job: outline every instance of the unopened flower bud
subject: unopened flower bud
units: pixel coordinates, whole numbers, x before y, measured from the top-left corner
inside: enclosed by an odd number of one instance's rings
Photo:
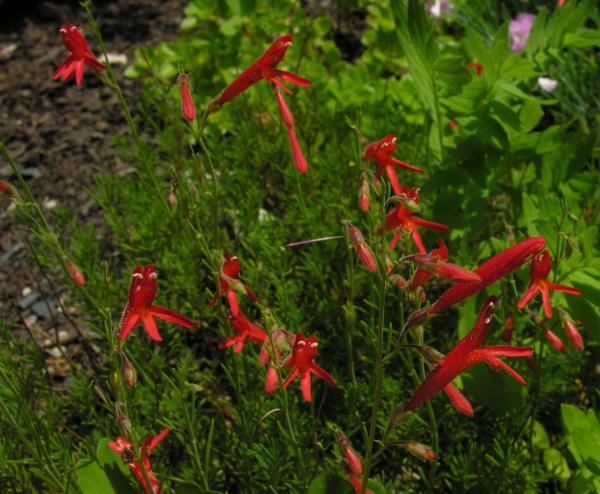
[[[573,321],[566,321],[564,324],[564,329],[570,342],[576,347],[578,351],[583,351],[584,345],[582,337],[580,333],[576,327]]]
[[[364,212],[368,212],[370,207],[370,192],[369,183],[367,177],[364,172],[361,177],[361,181],[360,181],[358,198],[359,204],[360,209]]]
[[[419,350],[425,359],[429,362],[434,364],[438,364],[444,358],[444,354],[440,352],[436,349],[430,346],[426,345],[420,345]]]
[[[187,74],[180,74],[178,80],[180,88],[181,98],[181,111],[182,115],[186,120],[191,121],[195,119],[196,115],[196,109],[192,97],[189,85],[189,78]]]
[[[67,269],[70,275],[73,282],[80,286],[84,286],[86,281],[84,275],[75,263],[69,259],[66,259],[65,261]]]
[[[352,473],[358,476],[362,475],[363,471],[362,464],[360,459],[356,453],[352,448],[348,439],[342,432],[338,432],[338,440],[341,446],[345,456],[348,466]]]
[[[176,208],[177,204],[177,197],[175,193],[174,188],[171,188],[167,197],[167,202],[169,206],[173,212]]]
[[[123,362],[123,378],[125,383],[127,387],[132,388],[136,386],[137,380],[137,372],[135,368],[131,362],[127,358],[124,354],[122,354]]]
[[[265,380],[265,391],[268,393],[274,393],[276,389],[278,382],[278,374],[275,368],[271,366],[269,366],[266,373]]]
[[[551,330],[547,329],[544,334],[547,340],[554,349],[559,352],[564,353],[565,350],[563,341]]]
[[[122,402],[117,401],[115,407],[115,413],[116,421],[124,436],[129,437],[131,436],[132,428],[131,420],[129,418],[123,411],[124,406]]]
[[[431,448],[421,443],[412,440],[402,441],[402,446],[410,453],[415,456],[421,459],[429,461],[437,461],[438,456]]]
[[[2,180],[0,180],[0,193],[4,194],[7,196],[13,196],[15,192],[12,186],[8,183]]]

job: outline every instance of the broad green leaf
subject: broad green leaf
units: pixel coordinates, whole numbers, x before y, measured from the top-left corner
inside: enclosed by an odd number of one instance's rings
[[[571,475],[571,473],[566,460],[559,450],[553,448],[549,448],[544,451],[543,456],[544,464],[547,470],[554,476],[561,480],[565,481],[569,479]]]
[[[127,492],[127,490],[119,491],[114,487],[106,473],[95,460],[91,460],[76,468],[77,483],[83,494],[119,494],[119,492]]]
[[[521,130],[526,133],[531,131],[538,125],[542,118],[544,114],[540,104],[536,101],[526,100],[523,105],[520,112],[519,117],[521,124]]]
[[[549,448],[550,444],[549,438],[547,433],[544,427],[540,421],[534,420],[533,423],[533,433],[532,442],[534,446],[540,449],[545,449]]]
[[[561,404],[561,413],[563,424],[566,430],[569,445],[569,449],[579,464],[583,464],[589,470],[596,475],[600,475],[600,423],[594,411],[589,409],[586,413],[574,406],[569,404]]]
[[[351,494],[354,490],[352,484],[346,479],[334,474],[326,473],[322,473],[311,482],[308,488],[307,494]]]
[[[435,62],[433,68],[437,77],[438,77],[446,84],[450,91],[455,92],[460,91],[461,87],[469,83],[472,79],[472,75],[466,67],[462,57],[453,55],[441,55]]]

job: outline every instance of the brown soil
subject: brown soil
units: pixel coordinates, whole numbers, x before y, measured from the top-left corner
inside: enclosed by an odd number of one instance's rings
[[[91,71],[86,70],[82,87],[76,86],[73,79],[65,84],[52,80],[52,74],[67,55],[58,31],[60,23],[86,24],[85,14],[76,1],[41,1],[7,0],[0,3],[0,132],[15,160],[21,168],[34,194],[46,210],[65,208],[72,212],[80,223],[94,226],[100,239],[108,234],[99,209],[85,190],[93,185],[96,174],[118,172],[124,165],[119,163],[112,145],[113,136],[126,133],[127,129],[115,96]],[[76,341],[72,334],[73,328],[53,309],[65,289],[54,289],[46,282],[39,283],[45,277],[28,256],[26,246],[29,235],[15,221],[9,201],[3,199],[0,204],[0,309],[3,319],[23,336],[35,335],[37,342],[50,347],[60,328],[66,341]],[[94,8],[109,53],[124,54],[131,64],[135,47],[174,38],[178,33],[184,0],[120,0],[96,2]],[[123,74],[126,64],[113,65],[127,100],[134,110],[139,92],[139,81],[124,79]],[[8,164],[0,157],[0,179],[16,183]],[[98,46],[90,36],[86,36],[93,50],[98,56]],[[55,350],[54,357],[61,359]]]

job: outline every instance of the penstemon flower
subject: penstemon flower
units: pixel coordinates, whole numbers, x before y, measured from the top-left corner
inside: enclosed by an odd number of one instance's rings
[[[448,250],[442,239],[438,239],[438,249],[434,249],[428,254],[418,254],[410,257],[409,260],[415,263],[419,266],[415,272],[408,286],[409,289],[415,289],[425,283],[431,276],[436,275],[454,283],[481,283],[480,276],[457,265],[446,262],[448,258]]]
[[[70,276],[73,282],[80,286],[85,285],[86,280],[84,274],[74,262],[69,259],[65,259],[66,266]]]
[[[180,89],[181,101],[181,113],[184,118],[189,121],[193,121],[196,117],[196,110],[191,93],[189,82],[189,76],[183,73],[178,76],[178,81]]]
[[[518,309],[523,309],[540,291],[541,295],[545,314],[547,318],[552,318],[552,310],[549,291],[550,289],[580,296],[581,292],[579,289],[550,282],[547,278],[551,270],[551,259],[549,251],[547,249],[533,258],[531,262],[530,273],[530,283],[528,288],[517,304]]]
[[[241,269],[241,265],[238,257],[230,253],[225,253],[223,263],[221,267],[221,274],[219,282],[219,292],[210,303],[210,307],[214,305],[220,296],[226,294],[232,315],[238,314],[240,310],[237,298],[238,293],[246,295],[254,301],[257,301],[257,297],[251,289],[239,279]]]
[[[459,412],[469,416],[473,416],[473,410],[472,406],[468,400],[458,389],[454,384],[450,383],[443,387],[444,394],[446,394],[454,408]],[[426,359],[429,369],[432,370],[444,359],[444,354],[427,345],[421,345],[419,349],[421,353]]]
[[[318,342],[315,336],[307,338],[301,333],[297,333],[292,354],[283,365],[292,370],[285,380],[282,385],[285,389],[296,377],[300,376],[302,393],[305,401],[309,402],[312,401],[311,386],[311,373],[325,380],[333,386],[338,386],[333,377],[313,361],[317,353]]]
[[[264,80],[272,84],[275,90],[275,95],[282,118],[286,126],[290,143],[292,154],[296,168],[303,174],[307,173],[308,164],[303,154],[295,132],[293,117],[282,95],[282,91],[289,94],[293,93],[285,86],[284,82],[306,87],[311,85],[310,81],[290,72],[282,70],[276,68],[283,58],[287,50],[292,44],[292,35],[286,35],[279,38],[253,63],[228,86],[209,106],[209,111],[216,111],[224,104],[260,80]]]
[[[413,411],[435,395],[469,367],[479,362],[485,362],[494,370],[503,370],[520,383],[525,385],[525,380],[515,371],[504,362],[497,357],[501,356],[514,357],[527,357],[533,354],[533,348],[521,348],[509,346],[494,346],[482,347],[492,324],[494,311],[497,301],[496,297],[491,296],[485,301],[472,331],[455,346],[432,371],[415,391],[408,403],[401,409],[405,412]]]
[[[160,488],[158,480],[152,470],[149,457],[155,448],[166,436],[171,431],[166,427],[156,436],[150,435],[146,437],[140,450],[140,455],[142,459],[142,467],[135,458],[131,442],[122,436],[120,436],[114,441],[108,442],[108,446],[119,455],[131,470],[142,487],[147,494],[159,494],[162,492]],[[149,486],[146,480],[146,476],[149,480],[151,485]]]
[[[390,244],[390,249],[394,249],[402,234],[402,230],[409,232],[417,248],[421,254],[426,254],[427,252],[419,232],[417,228],[422,228],[439,231],[448,231],[448,227],[444,225],[427,220],[414,216],[414,214],[402,201],[386,216],[386,231],[397,230]],[[403,186],[398,194],[417,205],[417,207],[420,201],[418,188],[411,188]]]
[[[97,59],[92,52],[80,30],[73,24],[62,24],[59,30],[61,34],[64,47],[69,51],[69,55],[52,76],[54,80],[61,78],[65,83],[75,72],[76,84],[81,85],[83,80],[84,66],[87,66],[93,70],[99,72],[106,69],[106,66]]]
[[[475,70],[477,76],[481,75],[483,68],[482,64],[478,62],[475,62],[466,64],[466,65],[467,68]]]
[[[481,283],[475,284],[469,284],[455,285],[448,289],[431,307],[427,312],[429,314],[435,314],[470,296],[483,290],[496,281],[518,269],[522,265],[545,246],[545,239],[542,237],[531,237],[505,250],[498,253],[475,269],[473,272],[481,277]]]
[[[146,265],[143,271],[140,265],[136,267],[133,274],[129,292],[128,302],[124,310],[120,326],[120,338],[123,342],[136,325],[141,322],[144,326],[151,339],[158,342],[162,341],[154,317],[165,320],[172,323],[189,329],[193,327],[194,323],[193,321],[178,313],[169,309],[153,305],[151,305],[156,295],[157,285],[157,275],[154,269],[151,265]]]
[[[244,347],[246,339],[249,339],[263,344],[268,336],[263,329],[252,323],[240,312],[235,313],[231,312],[228,317],[232,325],[236,331],[236,335],[219,344],[219,348],[222,349],[235,345],[234,349],[234,353],[240,353]]]
[[[396,148],[396,141],[397,139],[395,135],[389,135],[379,141],[368,145],[364,152],[363,159],[371,161],[377,161],[378,165],[374,180],[374,185],[377,186],[380,177],[384,170],[391,184],[395,194],[400,195],[402,191],[395,172],[394,166],[407,169],[421,174],[424,170],[399,160],[390,155]]]

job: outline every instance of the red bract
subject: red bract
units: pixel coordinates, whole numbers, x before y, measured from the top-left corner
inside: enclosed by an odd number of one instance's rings
[[[390,250],[395,247],[402,234],[402,229],[410,233],[416,246],[421,254],[426,254],[427,252],[419,232],[418,227],[438,231],[448,231],[448,227],[444,225],[430,221],[414,216],[414,213],[407,208],[404,203],[398,203],[396,207],[386,216],[386,231],[390,231],[398,229],[390,243]],[[418,192],[419,188],[411,188],[404,186],[396,193],[419,205],[420,200]]]
[[[283,58],[287,50],[292,44],[292,35],[286,35],[277,39],[258,60],[253,63],[224,90],[210,105],[210,110],[216,110],[225,103],[242,92],[255,83],[263,79],[273,85],[275,89],[275,94],[282,118],[286,126],[290,143],[292,154],[296,168],[303,174],[307,173],[308,164],[303,154],[295,132],[292,114],[286,104],[281,91],[291,94],[293,92],[285,86],[284,81],[293,84],[306,87],[311,85],[310,81],[288,71],[280,70],[276,68]]]
[[[239,306],[237,298],[237,293],[245,294],[254,301],[258,299],[251,289],[239,279],[241,268],[240,262],[237,256],[229,253],[224,253],[224,261],[221,268],[221,273],[219,285],[219,294],[211,301],[210,305],[213,306],[217,299],[225,293],[229,302],[231,313],[235,315],[240,312]]]
[[[143,468],[135,458],[131,442],[122,436],[120,436],[114,441],[108,442],[108,446],[120,456],[130,469],[147,494],[160,494],[161,492],[158,480],[154,474],[148,458],[154,449],[165,437],[171,431],[166,427],[156,436],[148,435],[144,441],[139,453],[142,459]],[[151,485],[149,486],[145,478],[147,477]]]
[[[229,320],[236,331],[236,335],[219,344],[219,348],[222,349],[235,345],[234,350],[235,353],[239,353],[244,347],[246,338],[263,344],[268,336],[263,329],[252,323],[240,312],[235,315],[232,311],[229,315]]]
[[[359,257],[364,267],[375,274],[377,267],[376,262],[371,250],[365,242],[362,232],[348,221],[344,220],[344,222],[348,230],[348,234],[351,241],[356,250]]]
[[[525,380],[497,356],[518,357],[527,357],[533,354],[533,348],[520,348],[508,346],[496,346],[482,347],[493,321],[493,315],[497,300],[496,297],[489,297],[484,303],[473,330],[455,346],[433,370],[419,386],[409,401],[402,409],[407,412],[415,410],[441,390],[460,374],[469,367],[479,362],[485,362],[494,370],[503,370],[520,383],[525,385]]]
[[[178,80],[180,88],[181,100],[181,114],[186,120],[191,121],[195,119],[196,115],[196,110],[191,93],[189,82],[189,76],[186,74],[180,74]]]
[[[547,277],[551,269],[551,259],[549,251],[545,251],[534,257],[531,262],[530,275],[530,283],[528,288],[516,306],[521,310],[532,300],[538,292],[541,292],[544,310],[546,317],[551,319],[552,315],[552,307],[551,307],[549,290],[554,290],[580,296],[581,292],[579,289],[550,282]]]
[[[428,254],[421,254],[410,257],[411,261],[419,265],[412,278],[408,287],[414,289],[426,282],[429,278],[435,274],[454,283],[481,283],[480,276],[457,265],[445,262],[448,258],[448,251],[442,239],[438,239],[438,249],[434,249]]]
[[[125,308],[120,325],[120,339],[124,341],[133,328],[141,321],[151,339],[158,342],[162,341],[154,317],[165,320],[172,323],[189,329],[194,325],[193,321],[174,311],[159,306],[151,305],[156,295],[157,285],[157,276],[154,268],[150,265],[146,265],[143,272],[141,266],[136,267],[133,274],[129,292],[128,302]]]
[[[64,47],[69,51],[69,55],[52,76],[54,80],[61,78],[65,82],[75,73],[77,85],[81,85],[84,71],[84,65],[98,72],[106,69],[106,66],[99,61],[94,55],[90,49],[81,31],[73,24],[62,24],[59,30],[61,34]]]
[[[388,135],[388,136],[368,146],[365,151],[363,157],[366,160],[378,162],[378,167],[375,176],[374,184],[377,185],[380,175],[385,171],[395,193],[399,195],[402,191],[395,172],[394,166],[407,169],[421,174],[424,170],[399,160],[390,155],[396,148],[396,141],[397,139],[395,135]]]
[[[286,361],[284,365],[292,370],[282,385],[285,389],[299,374],[301,381],[301,387],[304,399],[308,402],[312,401],[311,388],[311,373],[320,378],[325,380],[333,386],[337,386],[336,382],[330,374],[313,362],[314,358],[316,357],[318,344],[317,338],[314,336],[307,338],[301,333],[297,333],[292,354]]]
[[[418,313],[414,313],[410,316],[416,320],[427,314],[435,314],[472,295],[481,291],[499,279],[511,273],[521,266],[532,256],[545,247],[545,239],[542,237],[531,237],[495,255],[475,269],[473,272],[481,277],[481,283],[475,284],[469,284],[455,285],[447,290],[428,310]]]

